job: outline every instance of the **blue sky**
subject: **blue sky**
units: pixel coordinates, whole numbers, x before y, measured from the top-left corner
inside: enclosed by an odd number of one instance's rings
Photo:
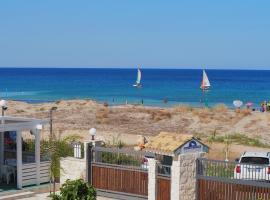
[[[229,68],[270,69],[270,0],[264,0],[228,0],[224,1],[208,0],[200,1],[188,0],[184,1],[178,0],[161,1],[157,0],[82,0],[78,1],[60,0],[48,0],[44,1],[30,0],[25,1],[19,0],[0,1],[0,67],[7,67],[135,67],[139,65],[145,67],[168,67],[191,68]]]

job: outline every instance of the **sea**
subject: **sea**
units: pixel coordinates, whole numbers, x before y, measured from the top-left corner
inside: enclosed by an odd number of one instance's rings
[[[29,102],[30,103],[38,103],[72,99],[92,99],[102,103],[106,102],[110,105],[133,104],[143,104],[149,106],[157,106],[166,107],[179,105],[202,106],[207,102],[210,107],[219,104],[225,104],[229,107],[233,107],[233,100],[240,100],[244,102],[253,102],[255,106],[259,106],[261,102],[270,100],[270,71],[264,70],[206,70],[208,76],[211,84],[211,88],[207,93],[203,93],[200,88],[200,84],[202,79],[202,70],[194,69],[141,69],[142,73],[142,87],[138,88],[131,86],[136,82],[137,69],[86,68],[0,68],[0,93],[2,99],[9,99]]]

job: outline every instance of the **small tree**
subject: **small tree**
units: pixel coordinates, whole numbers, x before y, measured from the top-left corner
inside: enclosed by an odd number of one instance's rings
[[[227,134],[225,136],[225,141],[224,139],[225,145],[225,149],[224,147],[225,155],[225,161],[228,161],[229,154],[232,141],[231,140],[230,136]]]
[[[52,195],[52,200],[96,200],[96,192],[95,188],[87,183],[86,183],[81,179],[77,179],[79,180],[68,180],[64,183],[60,189],[60,195]]]

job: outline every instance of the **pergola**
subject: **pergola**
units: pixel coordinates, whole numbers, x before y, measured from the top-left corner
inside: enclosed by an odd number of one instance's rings
[[[41,162],[40,155],[40,138],[42,126],[48,123],[48,120],[44,120],[27,118],[16,117],[2,116],[0,119],[0,171],[3,166],[8,166],[7,161],[5,158],[5,153],[4,134],[11,131],[16,133],[16,151],[13,153],[16,155],[14,159],[15,161],[14,168],[16,172],[15,176],[17,181],[17,188],[20,189],[27,185],[34,185],[34,184],[38,185],[41,183],[49,181],[49,162]],[[30,131],[30,133],[34,135],[35,139],[35,152],[33,156],[34,158],[32,161],[27,163],[23,162],[22,136],[22,131]],[[3,172],[1,170],[0,174],[2,179]]]

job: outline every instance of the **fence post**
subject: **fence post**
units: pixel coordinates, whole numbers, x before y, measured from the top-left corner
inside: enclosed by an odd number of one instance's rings
[[[148,200],[156,200],[157,192],[157,161],[153,158],[149,158],[148,161],[149,166],[148,171]]]
[[[180,160],[179,156],[174,156],[173,159],[171,169],[171,199],[174,200],[179,200],[180,198]]]

